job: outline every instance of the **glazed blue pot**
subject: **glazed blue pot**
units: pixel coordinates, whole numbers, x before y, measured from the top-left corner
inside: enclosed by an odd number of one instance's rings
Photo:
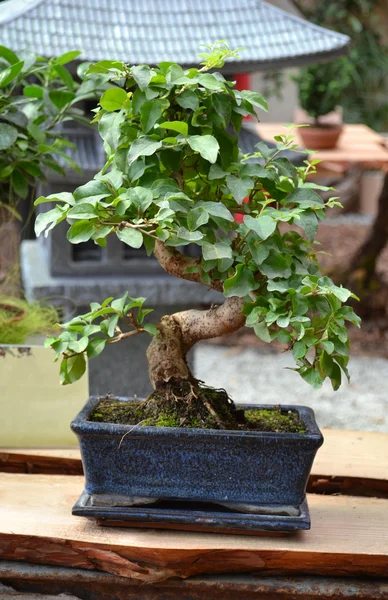
[[[70,426],[79,440],[86,481],[85,486],[85,496],[96,498],[111,495],[122,497],[138,497],[233,504],[241,503],[267,507],[276,513],[276,507],[292,507],[297,510],[303,505],[308,478],[316,452],[323,442],[323,437],[315,421],[313,411],[309,408],[298,406],[281,406],[284,411],[292,410],[298,412],[307,429],[305,434],[156,427],[133,426],[88,421],[88,417],[98,405],[100,398],[92,397]],[[240,406],[238,408],[274,408],[266,405]],[[122,402],[131,401],[123,398]]]

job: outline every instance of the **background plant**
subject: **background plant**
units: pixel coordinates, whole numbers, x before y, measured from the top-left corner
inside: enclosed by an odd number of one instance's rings
[[[99,98],[106,78],[104,74],[90,76],[80,83],[79,77],[84,77],[85,65],[79,66],[77,81],[66,66],[81,54],[77,51],[71,51],[56,58],[46,59],[26,50],[16,53],[4,46],[0,46],[0,207],[10,216],[21,219],[17,208],[19,200],[26,200],[29,193],[33,193],[36,179],[45,180],[45,169],[52,170],[64,175],[63,162],[79,172],[79,168],[65,150],[74,147],[66,138],[64,131],[60,126],[64,121],[75,120],[89,124],[89,119],[85,118],[83,110],[75,105],[80,101],[89,98]]]
[[[310,66],[300,70],[299,74],[291,78],[298,84],[299,98],[299,104],[319,125],[319,117],[326,115],[335,110],[342,103],[344,92],[349,86],[351,81],[352,65],[348,58],[346,57],[327,63]]]
[[[144,246],[149,256],[153,255],[169,274],[214,288],[225,296],[224,304],[204,311],[190,310],[164,317],[159,324],[145,324],[144,298],[109,298],[101,304],[92,303],[90,312],[65,324],[63,333],[46,341],[61,358],[61,383],[72,383],[85,372],[85,355],[91,358],[102,352],[104,346],[144,332],[153,336],[147,355],[151,382],[159,395],[197,399],[201,396],[201,386],[192,375],[186,361],[186,353],[199,340],[229,333],[247,324],[264,341],[280,340],[292,351],[296,362],[295,370],[311,385],[318,388],[328,376],[336,390],[341,383],[341,371],[347,375],[348,349],[346,321],[359,322],[352,309],[344,304],[352,294],[320,274],[313,244],[319,220],[325,217],[325,209],[336,204],[335,197],[325,203],[305,177],[316,168],[314,162],[298,168],[281,156],[282,149],[296,148],[291,135],[277,136],[278,147],[273,150],[260,142],[254,155],[242,155],[238,147],[238,135],[244,115],[256,116],[256,108],[266,110],[266,103],[260,95],[251,91],[239,91],[219,73],[209,73],[210,66],[221,66],[231,53],[221,43],[206,52],[201,68],[183,69],[175,63],[162,63],[153,68],[143,65],[130,67],[118,61],[103,61],[91,66],[88,72],[108,75],[113,85],[102,95],[96,117],[107,155],[106,165],[92,180],[74,191],[38,198],[36,204],[51,202],[55,207],[37,217],[36,234],[47,233],[60,222],[68,220],[68,241],[74,244],[91,240],[104,247],[107,236],[113,234],[133,248]],[[193,258],[182,255],[178,248],[188,244],[198,245],[202,256]],[[190,393],[178,393],[176,384],[189,383]],[[242,224],[235,221],[236,212],[244,215]]]

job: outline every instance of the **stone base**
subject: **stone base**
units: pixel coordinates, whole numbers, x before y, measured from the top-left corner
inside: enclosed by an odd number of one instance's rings
[[[44,250],[37,240],[26,240],[21,243],[21,272],[26,296],[30,300],[44,300],[54,305],[62,311],[64,321],[87,311],[91,301],[101,302],[108,296],[120,297],[127,291],[131,297],[147,297],[146,307],[154,308],[154,313],[150,315],[150,320],[157,322],[164,315],[191,308],[196,308],[224,301],[222,295],[199,284],[178,279],[166,274],[147,276],[138,275],[128,276],[97,276],[55,277],[50,275]],[[89,382],[91,395],[104,395],[110,393],[119,396],[134,396],[145,397],[150,393],[151,387],[149,383],[145,353],[151,338],[145,334],[117,344],[107,346],[103,353],[89,363]]]

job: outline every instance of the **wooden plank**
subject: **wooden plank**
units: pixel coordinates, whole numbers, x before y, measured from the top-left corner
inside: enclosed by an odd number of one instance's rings
[[[5,585],[23,591],[33,590],[40,593],[55,594],[62,590],[69,594],[75,594],[80,598],[92,600],[197,600],[207,598],[214,600],[307,600],[386,600],[388,595],[388,580],[317,577],[261,577],[246,575],[232,575],[197,577],[182,580],[175,579],[152,585],[137,582],[130,579],[105,573],[80,569],[34,565],[5,561],[0,564],[0,579]],[[63,600],[70,600],[67,595]],[[50,600],[54,600],[52,596],[48,596]]]
[[[344,125],[344,130],[336,148],[329,150],[319,150],[314,154],[314,158],[330,163],[348,163],[364,165],[366,167],[382,168],[388,165],[388,152],[385,139],[380,135],[364,125]],[[288,133],[283,123],[259,123],[257,127],[260,134],[266,140],[272,141],[275,135]],[[298,143],[303,146],[302,140],[300,139],[297,128],[294,132]]]
[[[310,495],[309,499],[313,530],[282,537],[250,537],[246,536],[100,527],[82,518],[71,517],[71,508],[83,488],[83,477],[37,475],[2,474],[0,480],[0,555],[3,560],[16,560],[51,565],[95,569],[147,582],[154,582],[176,577],[211,574],[257,572],[266,573],[356,576],[361,575],[388,577],[388,500]]]
[[[317,476],[356,478],[388,481],[388,434],[372,432],[363,432],[322,429],[325,441],[318,452],[312,470],[312,475]],[[0,450],[0,471],[9,472],[75,474],[82,474],[79,449],[68,448],[36,449],[32,448],[26,449],[22,448],[18,449],[5,448]]]

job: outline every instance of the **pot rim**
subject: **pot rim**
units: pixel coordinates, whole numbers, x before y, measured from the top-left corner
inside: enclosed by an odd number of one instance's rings
[[[163,436],[196,437],[206,438],[210,436],[223,438],[238,437],[268,438],[272,439],[277,438],[292,440],[311,440],[322,445],[323,441],[323,436],[315,420],[314,412],[311,408],[300,405],[278,405],[281,409],[297,411],[307,428],[307,433],[264,432],[252,431],[207,429],[145,426],[130,425],[87,421],[89,416],[103,398],[93,395],[88,400],[82,409],[71,423],[71,428],[74,433],[78,434],[121,435],[131,435],[131,437]],[[244,409],[274,409],[274,404],[239,404],[238,407]],[[118,397],[114,398],[124,402],[133,400],[133,398]]]

